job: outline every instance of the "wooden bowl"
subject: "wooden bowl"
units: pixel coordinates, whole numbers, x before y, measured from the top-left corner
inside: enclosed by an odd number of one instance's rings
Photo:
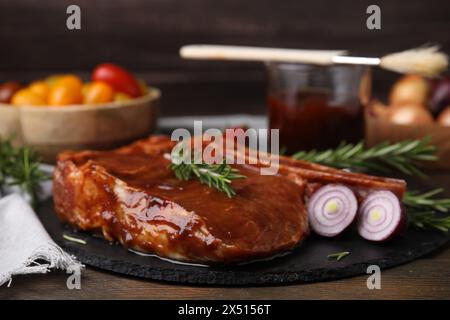
[[[372,108],[374,106],[374,102],[373,102],[367,106],[365,114],[365,140],[368,146],[372,146],[376,144],[388,141],[391,142],[397,142],[412,139],[421,139],[427,136],[431,137],[431,143],[437,147],[437,151],[438,161],[424,162],[424,165],[429,168],[438,169],[450,169],[450,127],[440,125],[436,123],[424,125],[402,125],[390,123],[390,122],[377,115]]]
[[[146,136],[155,128],[161,92],[155,88],[150,88],[148,94],[128,101],[91,105],[76,105],[56,107],[52,106],[26,106],[16,107],[0,103],[0,137],[4,138],[13,136],[13,144],[30,146],[39,152],[44,162],[49,163],[54,163],[59,152],[66,150],[98,149],[100,150],[114,148]]]

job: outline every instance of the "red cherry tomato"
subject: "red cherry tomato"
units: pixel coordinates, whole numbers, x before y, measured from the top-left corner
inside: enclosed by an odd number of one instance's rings
[[[22,86],[17,82],[10,81],[0,85],[0,103],[10,103],[12,98],[16,92],[20,90]]]
[[[137,80],[126,70],[116,65],[109,63],[105,63],[100,65],[95,68],[92,74],[92,81],[100,81],[106,83],[112,87],[116,92],[121,92],[126,94],[131,97],[137,97],[141,96],[141,90]]]

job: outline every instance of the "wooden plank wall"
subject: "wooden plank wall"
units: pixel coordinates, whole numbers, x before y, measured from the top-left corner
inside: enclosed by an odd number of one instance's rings
[[[99,62],[110,61],[124,65],[151,83],[162,87],[165,97],[163,114],[219,113],[239,112],[264,113],[264,67],[257,63],[183,61],[178,56],[178,50],[181,45],[189,43],[212,43],[328,49],[349,49],[361,53],[379,54],[408,48],[427,43],[440,43],[446,52],[450,52],[450,0],[371,1],[365,0],[355,1],[345,0],[333,1],[317,0],[311,1],[289,0],[107,0],[0,0],[0,82],[14,77],[24,81],[50,73],[71,71],[85,73]],[[66,27],[66,7],[70,4],[78,4],[82,11],[82,31],[69,31]],[[382,12],[382,29],[373,31],[366,29],[365,24],[367,6],[373,3],[380,5]],[[394,78],[392,73],[377,71],[375,75],[375,93],[382,96]]]

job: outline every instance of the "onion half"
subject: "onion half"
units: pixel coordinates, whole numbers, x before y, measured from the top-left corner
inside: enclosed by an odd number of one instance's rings
[[[390,191],[375,191],[370,193],[362,203],[359,210],[357,228],[360,236],[367,240],[374,241],[385,241],[390,239],[403,229],[402,228],[405,224],[406,219],[399,199]]]
[[[308,204],[308,214],[311,228],[318,234],[327,237],[332,237],[337,235],[344,231],[354,220],[357,212],[357,200],[353,192],[346,186],[335,184],[329,184],[322,187],[313,194]]]

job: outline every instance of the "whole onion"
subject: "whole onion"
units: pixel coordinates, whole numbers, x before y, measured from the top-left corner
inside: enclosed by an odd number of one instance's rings
[[[365,239],[372,241],[382,241],[389,240],[402,230],[406,220],[402,208],[400,201],[391,191],[375,191],[370,193],[362,203],[360,207],[357,222],[358,233]]]
[[[308,212],[310,224],[313,231],[320,235],[327,237],[332,237],[337,235],[344,231],[355,219],[357,211],[357,200],[353,192],[346,186],[334,184],[329,184],[318,189],[312,196],[308,204]]]
[[[430,112],[424,107],[419,105],[409,104],[401,105],[392,106],[389,111],[388,118],[391,123],[402,125],[414,125],[433,124],[434,120]]]
[[[406,75],[396,82],[392,88],[390,93],[389,100],[389,104],[392,106],[396,105],[409,104],[421,105],[426,106],[430,90],[428,81],[424,78],[417,75]]]
[[[446,126],[450,126],[450,105],[449,105],[442,111],[437,120],[437,122],[441,125]]]
[[[431,110],[434,115],[438,115],[443,109],[450,105],[450,76],[447,76],[440,78],[433,81],[432,90],[431,96],[429,104]]]

